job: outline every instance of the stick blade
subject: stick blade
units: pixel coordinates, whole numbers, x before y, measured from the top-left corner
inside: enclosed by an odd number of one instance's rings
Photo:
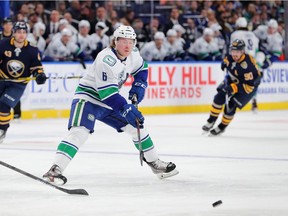
[[[72,189],[58,188],[60,190],[69,194],[76,195],[84,195],[88,196],[89,195],[87,191],[83,189]]]

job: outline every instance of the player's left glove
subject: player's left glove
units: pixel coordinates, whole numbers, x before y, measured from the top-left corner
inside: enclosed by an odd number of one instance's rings
[[[37,84],[40,85],[45,83],[47,79],[46,75],[44,74],[46,73],[41,72],[43,73],[36,73],[35,78]]]
[[[128,99],[131,100],[132,100],[134,95],[138,96],[137,97],[138,104],[139,103],[144,99],[145,91],[147,87],[147,82],[145,81],[134,81],[131,88],[129,92],[129,96]]]
[[[134,105],[130,104],[127,104],[123,106],[123,107],[120,111],[121,116],[125,118],[129,124],[130,124],[135,128],[137,128],[137,124],[136,119],[137,119],[140,125],[140,127],[143,127],[144,119],[144,118],[140,111],[137,110]]]

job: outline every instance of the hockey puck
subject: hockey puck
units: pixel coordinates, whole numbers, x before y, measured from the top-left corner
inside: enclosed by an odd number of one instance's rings
[[[219,200],[215,202],[211,205],[214,207],[216,207],[222,204],[222,202],[223,201]]]

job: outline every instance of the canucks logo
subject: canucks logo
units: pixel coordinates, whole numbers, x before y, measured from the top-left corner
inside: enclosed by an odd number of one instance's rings
[[[15,60],[10,60],[9,62],[8,60],[7,66],[7,70],[10,76],[17,78],[18,77],[22,75],[24,71],[25,66],[24,65],[22,62]]]

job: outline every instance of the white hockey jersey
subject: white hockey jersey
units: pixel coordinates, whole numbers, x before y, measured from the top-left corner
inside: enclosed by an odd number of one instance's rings
[[[230,43],[237,39],[242,39],[245,43],[245,52],[250,55],[254,57],[255,59],[256,54],[259,50],[259,40],[258,38],[253,32],[245,30],[235,30],[231,35],[230,39]]]
[[[80,47],[71,41],[66,45],[62,43],[61,38],[57,38],[54,42],[54,40],[50,42],[50,43],[45,51],[45,55],[52,57],[55,61],[64,60],[69,60],[73,59],[73,55],[77,55],[81,50]]]
[[[93,43],[91,40],[91,36],[89,35],[88,35],[85,37],[83,36],[79,33],[76,34],[72,36],[72,41],[76,44],[80,45],[81,50],[85,52],[84,53],[87,55],[90,55],[92,51]]]
[[[199,59],[203,59],[204,58],[210,54],[210,55],[214,55],[216,53],[220,53],[220,49],[219,49],[217,41],[216,41],[214,37],[210,43],[209,43],[205,40],[203,36],[199,38],[192,44],[191,45],[188,51],[188,52],[193,54],[197,56]]]
[[[40,52],[44,52],[46,46],[46,42],[44,38],[41,36],[40,35],[37,41],[36,39],[32,33],[29,33],[27,37],[27,39],[30,43],[33,46],[37,47]]]
[[[125,61],[121,61],[116,55],[112,48],[108,47],[100,52],[91,66],[84,77],[80,79],[80,81],[75,93],[74,98],[77,99],[83,99],[92,103],[111,109],[110,107],[100,101],[107,99],[120,91],[120,89],[127,79],[129,75],[135,75],[139,72],[143,70],[147,70],[147,65],[141,57],[137,48],[134,48],[131,54],[127,57]]]
[[[109,37],[108,36],[104,34],[102,37],[102,38],[98,35],[96,33],[92,33],[94,34],[91,34],[90,39],[90,43],[91,43],[90,45],[92,50],[95,50],[97,47],[97,43],[101,42],[102,44],[102,49],[107,48],[105,47],[109,47],[110,43]]]
[[[283,39],[279,32],[277,32],[273,34],[268,34],[268,26],[264,25],[259,25],[254,31],[255,35],[259,38],[265,48],[268,51],[272,53],[277,56],[280,56],[282,52],[283,46]]]
[[[140,51],[141,55],[142,56],[144,60],[149,61],[155,60],[162,61],[165,57],[167,55],[167,51],[168,51],[166,46],[164,46],[164,41],[160,49],[157,48],[155,43],[156,42],[152,41],[145,44]]]

